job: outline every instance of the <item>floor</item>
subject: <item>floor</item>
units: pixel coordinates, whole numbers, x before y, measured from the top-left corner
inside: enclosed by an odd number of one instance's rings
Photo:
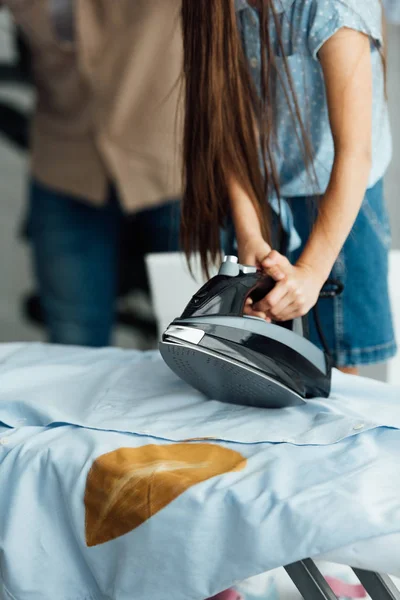
[[[27,157],[0,138],[0,281],[2,282],[0,298],[0,342],[43,340],[43,332],[38,328],[29,324],[22,316],[21,305],[24,294],[33,288],[28,249],[19,236],[19,230],[24,213],[27,164]],[[390,26],[389,31],[389,45],[390,49],[388,83],[394,143],[394,158],[386,182],[386,188],[393,233],[393,247],[400,249],[400,205],[398,192],[400,185],[400,112],[398,108],[400,104],[400,27]],[[14,85],[10,86],[0,85],[0,99],[11,98],[16,105],[28,110],[33,100],[27,90]],[[10,25],[7,17],[3,12],[0,16],[0,62],[12,61],[12,49],[10,43]],[[143,347],[147,343],[143,337],[120,327],[117,332],[116,343],[124,347]],[[384,378],[384,367],[379,367],[366,370],[366,375]]]

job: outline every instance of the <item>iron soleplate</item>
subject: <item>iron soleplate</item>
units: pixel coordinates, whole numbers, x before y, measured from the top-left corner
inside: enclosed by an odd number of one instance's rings
[[[160,343],[160,351],[163,359],[172,371],[194,388],[200,391],[209,398],[228,403],[255,407],[276,409],[306,404],[304,399],[288,387],[276,381],[262,372],[237,362],[210,350],[195,345],[172,341],[167,339]]]

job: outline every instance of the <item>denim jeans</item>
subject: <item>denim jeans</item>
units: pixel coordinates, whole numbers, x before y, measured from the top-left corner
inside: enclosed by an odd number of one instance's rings
[[[388,283],[388,257],[391,241],[390,224],[384,198],[384,185],[381,179],[372,188],[368,189],[354,225],[333,268],[331,276],[344,284],[344,293],[336,298],[321,299],[318,303],[318,309],[323,331],[336,365],[340,367],[349,367],[384,362],[396,355],[397,347],[394,332]],[[301,197],[290,199],[296,229],[303,241],[302,247],[291,256],[293,262],[297,260],[310,234],[312,220],[309,207],[318,200]],[[310,317],[310,339],[317,345],[321,344],[314,320]]]
[[[111,189],[107,205],[96,207],[32,181],[30,188],[30,201],[28,221],[28,231],[33,251],[33,263],[50,342],[55,343],[99,347],[110,345],[114,320],[118,280],[119,248],[124,217],[114,190]],[[179,202],[174,202],[166,205],[138,213],[134,218],[142,252],[175,251],[179,249]]]

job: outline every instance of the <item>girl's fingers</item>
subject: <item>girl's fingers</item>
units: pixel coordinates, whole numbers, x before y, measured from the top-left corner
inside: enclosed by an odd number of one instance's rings
[[[262,268],[268,269],[276,267],[280,267],[283,272],[287,272],[290,267],[292,266],[289,260],[283,255],[276,251],[272,251],[262,262]]]
[[[290,321],[302,316],[301,312],[297,307],[295,303],[291,303],[293,304],[288,305],[279,315],[276,319],[277,321],[284,322]]]
[[[275,320],[283,320],[281,315],[285,314],[285,310],[287,313],[287,309],[293,305],[293,299],[288,292],[276,305],[269,310],[269,315]]]
[[[286,278],[285,279],[277,283],[271,291],[267,295],[262,301],[266,303],[262,306],[269,310],[275,307],[286,295],[289,291],[289,283]]]
[[[289,275],[291,270],[292,266],[288,259],[283,255],[276,251],[272,251],[262,262],[262,267],[266,274],[272,277],[276,281],[281,281],[285,276]]]
[[[271,322],[271,321],[270,317],[266,314],[266,312],[255,310],[250,306],[245,306],[244,310],[244,314],[248,316],[257,317],[267,321],[267,322]]]
[[[285,274],[282,270],[280,266],[273,266],[268,268],[264,267],[263,269],[265,273],[266,274],[271,277],[276,281],[278,282],[285,278]]]
[[[261,300],[255,305],[255,309],[274,314],[276,308],[282,300],[284,298],[289,294],[291,301],[295,301],[298,293],[296,290],[295,283],[289,279],[285,275],[285,278],[281,281],[276,283],[273,289]]]

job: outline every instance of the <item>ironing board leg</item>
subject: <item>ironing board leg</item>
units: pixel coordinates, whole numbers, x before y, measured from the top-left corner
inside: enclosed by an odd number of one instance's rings
[[[357,569],[353,569],[357,577],[373,600],[400,600],[400,592],[388,575],[382,575],[372,572]]]
[[[322,575],[312,560],[308,559],[285,567],[287,573],[305,600],[337,600],[337,597],[331,589]],[[399,600],[396,596],[395,600]]]

